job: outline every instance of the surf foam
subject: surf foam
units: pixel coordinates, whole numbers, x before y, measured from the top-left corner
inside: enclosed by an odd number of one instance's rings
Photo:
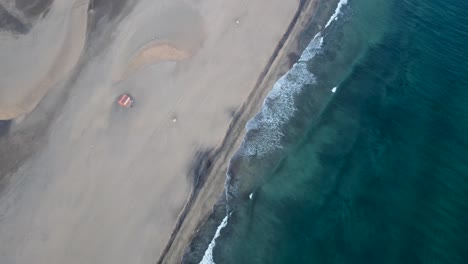
[[[323,37],[321,36],[321,32],[318,32],[314,37],[310,43],[303,52],[300,58],[299,58],[298,62],[305,62],[310,60],[316,55],[318,50],[322,47],[323,43]]]
[[[202,259],[199,263],[200,264],[215,264],[213,257],[213,250],[216,244],[215,240],[220,236],[220,233],[223,228],[227,225],[228,221],[228,216],[227,214],[221,223],[218,227],[212,240],[208,246],[207,250],[206,250]]]
[[[323,38],[319,32],[306,48],[299,59],[288,72],[277,81],[263,103],[261,110],[247,123],[246,128],[247,132],[254,130],[258,130],[262,132],[254,135],[254,138],[245,139],[239,152],[242,155],[252,156],[257,155],[263,155],[273,150],[282,148],[281,140],[284,135],[281,131],[281,126],[287,122],[293,115],[296,110],[294,99],[297,94],[302,90],[303,86],[317,83],[315,77],[312,73],[308,71],[306,62],[314,58],[321,48],[323,43]]]
[[[340,0],[338,3],[337,8],[336,8],[334,13],[330,18],[325,26],[325,28],[326,28],[331,25],[332,22],[337,20],[339,15],[341,12],[342,7],[348,3],[348,0]]]
[[[246,127],[247,133],[252,130],[261,130],[261,133],[257,133],[255,140],[249,140],[245,136],[241,146],[237,152],[237,154],[250,156],[255,155],[262,155],[274,149],[283,148],[280,142],[283,136],[280,126],[290,119],[296,110],[294,103],[294,96],[298,94],[304,85],[312,84],[316,84],[316,78],[312,73],[308,71],[306,63],[314,58],[320,51],[322,47],[324,39],[320,31],[318,32],[303,52],[298,60],[288,72],[277,81],[263,103],[261,110],[252,119],[247,122]],[[216,240],[220,235],[221,230],[228,224],[228,216],[227,214],[218,227],[213,238],[205,252],[203,257],[199,264],[215,264],[213,257],[213,250],[216,244]],[[337,20],[343,6],[347,4],[349,0],[340,0],[334,13],[328,21],[325,27],[326,28],[335,20]],[[230,176],[228,172],[225,188],[227,194],[226,197],[229,197],[228,190],[235,191],[226,184],[230,181]],[[254,193],[250,193],[249,199],[252,200]],[[337,87],[333,87],[332,92],[336,92]]]

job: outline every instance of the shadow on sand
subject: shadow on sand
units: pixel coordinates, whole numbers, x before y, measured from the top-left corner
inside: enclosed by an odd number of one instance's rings
[[[0,137],[2,137],[8,134],[9,131],[11,126],[11,120],[0,120]]]

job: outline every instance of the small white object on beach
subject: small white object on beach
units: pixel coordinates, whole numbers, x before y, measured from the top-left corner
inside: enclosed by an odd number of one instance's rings
[[[333,87],[331,91],[334,93],[336,92],[337,87],[334,87],[334,89]]]
[[[253,193],[252,192],[249,196],[249,198],[251,201],[253,197]]]
[[[177,122],[177,118],[175,116],[172,120],[173,123],[176,123]]]
[[[235,23],[238,24],[241,22],[238,20],[236,20]]]

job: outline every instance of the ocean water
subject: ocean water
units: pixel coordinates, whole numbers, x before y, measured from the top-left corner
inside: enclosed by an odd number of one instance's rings
[[[210,245],[184,259],[186,263],[410,263],[468,263],[468,0],[341,0],[319,30],[310,28],[315,36],[293,68],[275,84],[260,113],[249,122],[244,142],[231,161],[226,183],[226,208],[218,222],[218,228],[210,234]]]

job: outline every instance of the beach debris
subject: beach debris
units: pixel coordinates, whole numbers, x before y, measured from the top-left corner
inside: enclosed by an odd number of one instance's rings
[[[238,20],[236,20],[235,23],[238,24],[241,22]]]
[[[251,201],[253,197],[253,193],[252,192],[249,196],[249,198]]]
[[[335,87],[330,90],[334,93],[335,93],[337,88],[338,87]]]
[[[121,95],[120,95],[117,101],[118,104],[123,108],[128,108],[133,106],[133,100],[131,96],[129,94],[125,93]]]
[[[173,117],[172,120],[173,123],[176,123],[177,121],[177,117]]]

